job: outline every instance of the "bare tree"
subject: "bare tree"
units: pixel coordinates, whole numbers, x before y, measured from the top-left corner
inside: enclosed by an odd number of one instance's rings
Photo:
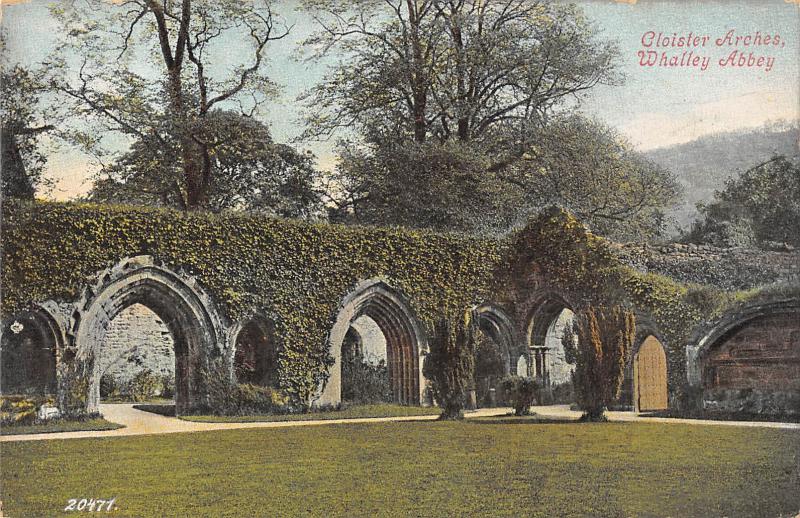
[[[236,108],[245,116],[253,116],[274,87],[263,74],[267,44],[286,36],[290,29],[278,20],[269,3],[258,1],[216,0],[127,0],[113,4],[102,0],[78,0],[51,8],[66,28],[64,43],[52,58],[51,86],[73,101],[69,108],[96,121],[102,129],[114,131],[145,144],[168,149],[171,138],[178,142],[180,173],[168,179],[180,194],[180,205],[188,211],[206,206],[213,175],[213,144],[202,137],[209,113],[216,108]],[[249,41],[249,57],[225,67],[214,67],[209,64],[232,56],[221,52],[233,42]],[[74,138],[89,151],[100,155],[106,151],[96,125],[91,131],[76,131]],[[69,73],[77,69],[77,77]]]

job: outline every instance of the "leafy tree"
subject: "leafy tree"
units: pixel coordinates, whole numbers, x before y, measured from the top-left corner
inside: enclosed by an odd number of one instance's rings
[[[622,385],[626,360],[635,336],[635,321],[633,313],[619,305],[608,308],[590,306],[578,313],[574,323],[575,331],[578,336],[578,343],[574,376],[576,391],[579,405],[584,412],[582,420],[589,421],[598,421],[605,420],[604,411],[619,395]]]
[[[519,196],[515,198],[516,191],[507,189],[492,173],[486,173],[486,158],[462,143],[454,142],[438,145],[429,143],[385,146],[368,153],[358,149],[344,152],[335,177],[343,189],[340,196],[335,198],[332,219],[339,221],[436,229],[443,231],[496,232],[512,225]]]
[[[446,420],[463,419],[463,411],[465,403],[465,392],[469,389],[474,377],[474,353],[477,328],[476,320],[471,311],[467,311],[460,319],[442,319],[435,324],[430,353],[424,359],[423,374],[431,383],[434,397],[443,410],[440,419]]]
[[[289,31],[277,19],[268,3],[259,0],[244,2],[236,0],[185,0],[170,2],[151,0],[129,0],[125,2],[108,2],[104,0],[56,3],[51,10],[63,23],[65,38],[49,64],[52,70],[50,86],[70,100],[63,108],[91,124],[91,131],[77,128],[73,138],[89,152],[101,154],[109,151],[100,134],[111,132],[142,145],[160,148],[166,158],[174,160],[178,173],[163,181],[175,185],[180,194],[174,200],[180,207],[191,210],[209,206],[214,184],[214,143],[209,141],[204,131],[217,109],[237,109],[245,115],[253,116],[274,88],[263,73],[268,42],[285,37]],[[249,49],[249,57],[223,68],[213,65],[221,59],[233,60],[236,56],[227,51],[235,40],[238,49]]]
[[[629,143],[614,129],[599,122],[576,115],[554,120],[536,133],[536,143],[528,147],[521,159],[510,164],[500,175],[502,179],[516,186],[522,191],[524,202],[530,211],[554,204],[569,210],[596,233],[619,239],[642,239],[658,237],[665,229],[665,210],[679,199],[682,190],[674,174],[660,167],[632,149]]]
[[[547,0],[490,0],[393,2],[307,0],[304,4],[322,29],[305,42],[315,59],[335,51],[344,56],[320,85],[313,86],[302,98],[308,103],[306,138],[344,136],[337,179],[340,189],[332,202],[353,221],[499,234],[524,221],[532,211],[555,203],[571,210],[598,232],[617,237],[651,237],[664,226],[664,210],[680,193],[673,176],[632,151],[611,129],[579,117],[553,117],[576,106],[573,100],[600,83],[617,83],[615,44],[600,39],[579,9]]]
[[[206,207],[215,211],[234,209],[265,212],[286,217],[312,217],[321,210],[318,188],[318,173],[313,165],[313,156],[299,153],[289,146],[274,143],[267,126],[254,119],[230,111],[212,111],[207,115],[204,126],[195,130],[208,144],[210,165],[213,172]],[[182,196],[182,167],[176,160],[179,142],[167,135],[162,144],[139,139],[115,162],[101,171],[90,194],[90,199],[95,201],[181,207]]]
[[[479,146],[457,141],[441,143],[409,143],[343,150],[337,174],[344,195],[335,200],[339,218],[364,223],[387,224],[482,233],[502,233],[522,223],[533,213],[553,204],[569,209],[597,233],[620,239],[654,238],[665,229],[665,209],[679,197],[681,190],[674,176],[634,151],[616,131],[600,123],[578,116],[557,119],[536,132],[536,143],[520,158],[494,170],[489,152]]]
[[[687,238],[690,242],[710,243],[719,246],[734,246],[763,245],[769,242],[800,246],[800,194],[800,163],[796,157],[792,158],[779,155],[749,169],[736,178],[728,179],[724,189],[715,193],[715,199],[707,205],[698,205],[702,219],[695,222]]]
[[[40,149],[40,137],[55,129],[55,125],[44,123],[41,116],[40,101],[42,86],[31,71],[17,65],[12,66],[4,61],[0,65],[0,113],[2,152],[0,159],[2,166],[2,195],[6,197],[33,199],[37,188],[47,188],[51,186],[47,179],[42,176],[47,159]]]
[[[613,44],[596,39],[594,29],[577,8],[543,0],[470,0],[457,2],[438,0],[372,2],[368,0],[305,0],[304,5],[322,28],[306,42],[307,46],[316,50],[313,57],[323,57],[335,49],[343,57],[321,84],[307,93],[309,136],[325,136],[344,129],[354,129],[366,141],[374,143],[412,139],[420,144],[428,139],[492,142],[500,132],[518,144],[528,142],[527,136],[554,107],[600,83],[616,81],[614,70],[617,51]]]

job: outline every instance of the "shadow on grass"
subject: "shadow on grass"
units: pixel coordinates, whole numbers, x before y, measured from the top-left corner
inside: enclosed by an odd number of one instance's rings
[[[656,411],[639,414],[643,417],[651,417],[700,420],[733,421],[768,422],[787,422],[800,423],[800,414],[790,415],[780,415],[762,414],[743,412],[718,412],[697,410],[693,411],[666,410],[662,411]]]
[[[176,417],[176,410],[174,404],[137,404],[132,406],[135,409],[160,415],[165,416],[172,417]]]
[[[536,414],[525,416],[517,416],[510,414],[502,416],[480,417],[469,419],[466,421],[476,424],[486,424],[503,425],[512,424],[516,425],[553,424],[578,424],[581,422],[577,419],[569,418],[558,418],[536,415]]]

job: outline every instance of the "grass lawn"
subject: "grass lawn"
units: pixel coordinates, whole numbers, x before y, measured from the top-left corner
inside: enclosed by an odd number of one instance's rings
[[[441,415],[441,409],[437,407],[430,407],[408,406],[389,404],[376,404],[372,405],[358,405],[339,410],[312,412],[305,414],[279,414],[236,416],[217,416],[211,415],[181,416],[185,421],[204,422],[257,422],[321,420],[390,417],[431,415]]]
[[[73,498],[117,499],[115,516],[410,516],[675,516],[733,516],[762,517],[793,516],[800,508],[800,432],[785,430],[655,423],[551,424],[508,420],[495,421],[374,423],[271,429],[253,429],[113,438],[2,443],[2,499],[6,515],[23,517],[54,516]]]
[[[83,420],[55,420],[43,424],[6,426],[0,427],[0,435],[7,435],[30,434],[81,431],[112,430],[124,427],[122,425],[110,422],[102,418],[94,418]]]

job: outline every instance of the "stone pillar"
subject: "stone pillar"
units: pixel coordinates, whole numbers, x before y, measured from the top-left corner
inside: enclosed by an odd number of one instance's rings
[[[701,375],[700,368],[697,356],[699,351],[699,346],[695,345],[686,345],[686,368],[687,380],[690,386],[698,386],[701,382]]]

